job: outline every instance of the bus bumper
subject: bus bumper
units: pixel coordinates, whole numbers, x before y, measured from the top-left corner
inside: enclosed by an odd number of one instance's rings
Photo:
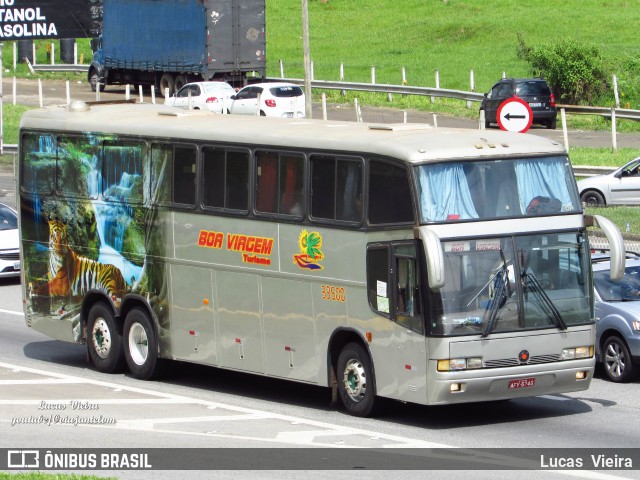
[[[436,378],[432,388],[427,393],[427,404],[447,404],[499,400],[580,391],[588,389],[592,378],[595,366],[595,358],[590,359],[569,361],[544,365],[516,367],[500,369],[439,373],[435,373]]]

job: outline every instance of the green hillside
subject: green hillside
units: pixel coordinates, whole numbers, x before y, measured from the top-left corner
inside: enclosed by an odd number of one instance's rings
[[[629,101],[631,108],[640,108],[640,90],[636,79],[640,77],[640,45],[638,41],[637,26],[640,13],[640,0],[570,0],[560,1],[538,0],[493,0],[487,2],[475,0],[309,0],[310,45],[316,79],[338,80],[340,63],[344,63],[345,81],[371,82],[371,65],[376,65],[376,83],[400,84],[401,70],[405,65],[408,84],[423,86],[435,86],[435,70],[439,71],[441,88],[470,90],[470,69],[474,72],[476,91],[486,91],[504,72],[509,76],[530,76],[527,63],[517,57],[518,34],[531,47],[554,45],[565,40],[573,40],[582,44],[597,47],[609,65],[611,72],[617,74],[622,103]],[[288,0],[267,0],[267,55],[269,76],[280,76],[279,60],[283,60],[286,77],[303,78],[302,25],[301,2]]]

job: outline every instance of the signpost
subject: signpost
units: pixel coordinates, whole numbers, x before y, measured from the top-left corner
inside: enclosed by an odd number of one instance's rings
[[[501,103],[497,111],[497,119],[499,127],[503,130],[508,131],[524,133],[530,128],[533,120],[533,113],[528,103],[520,98],[514,97],[506,100]]]

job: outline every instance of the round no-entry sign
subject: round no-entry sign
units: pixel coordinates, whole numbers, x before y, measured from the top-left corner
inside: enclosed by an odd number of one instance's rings
[[[499,127],[503,130],[523,133],[527,131],[531,126],[533,118],[533,113],[528,103],[520,98],[514,97],[506,100],[501,103],[497,111],[497,120]]]

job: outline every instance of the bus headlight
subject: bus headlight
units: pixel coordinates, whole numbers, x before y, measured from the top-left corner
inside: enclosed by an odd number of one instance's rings
[[[442,372],[447,371],[459,371],[482,368],[482,358],[478,357],[473,357],[471,358],[465,358],[445,359],[437,361],[437,370]]]
[[[583,346],[579,347],[562,349],[561,360],[568,360],[582,358],[591,358],[594,353],[594,346]]]

